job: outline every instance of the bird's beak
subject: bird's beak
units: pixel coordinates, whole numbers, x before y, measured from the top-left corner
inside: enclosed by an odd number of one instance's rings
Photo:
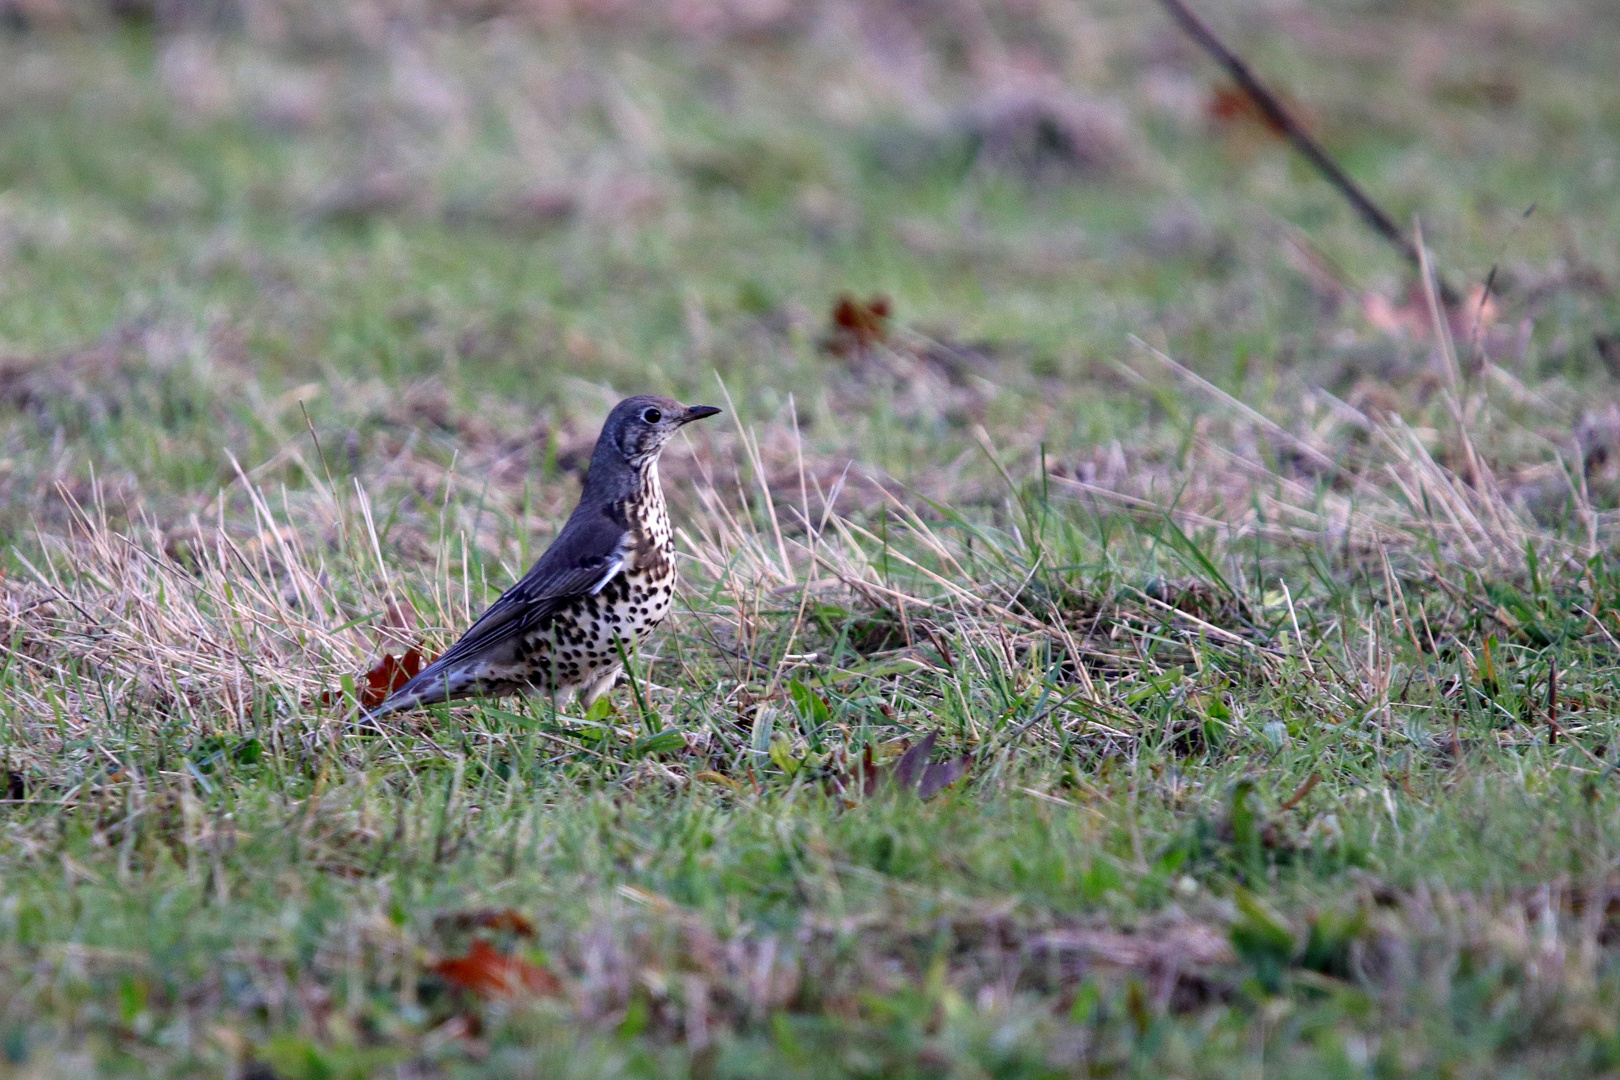
[[[688,407],[685,414],[681,420],[682,425],[690,422],[720,413],[722,410],[716,407],[703,405]]]

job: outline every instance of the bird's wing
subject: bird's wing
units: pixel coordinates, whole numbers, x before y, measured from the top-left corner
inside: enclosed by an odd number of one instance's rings
[[[389,698],[403,700],[443,679],[446,673],[500,644],[522,634],[571,598],[599,592],[624,566],[629,556],[627,530],[606,512],[573,518],[527,574],[500,596],[448,650]],[[388,711],[389,702],[384,702],[378,712]]]

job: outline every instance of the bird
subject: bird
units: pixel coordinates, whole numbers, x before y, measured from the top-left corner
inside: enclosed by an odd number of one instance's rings
[[[644,395],[623,399],[610,411],[593,449],[579,502],[551,544],[521,579],[504,592],[448,650],[365,714],[371,720],[428,705],[472,697],[500,697],[516,693],[546,694],[558,705],[577,695],[586,709],[612,687],[629,652],[661,623],[671,604],[676,577],[672,531],[658,472],[659,457],[667,441],[686,424],[721,412],[716,406],[687,406],[667,397]]]

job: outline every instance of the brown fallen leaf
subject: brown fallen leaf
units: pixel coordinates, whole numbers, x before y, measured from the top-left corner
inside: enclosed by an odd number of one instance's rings
[[[1241,123],[1249,123],[1260,126],[1273,135],[1280,138],[1285,134],[1281,126],[1263,112],[1251,96],[1239,87],[1230,84],[1215,87],[1205,105],[1206,116],[1217,126],[1228,127]],[[1289,108],[1295,108],[1290,101]]]
[[[970,755],[963,754],[943,762],[930,764],[925,767],[916,789],[919,798],[926,800],[966,775],[971,763]]]
[[[519,958],[502,954],[486,941],[476,939],[465,956],[449,958],[435,964],[433,970],[452,987],[486,998],[529,996],[560,996],[562,992],[561,980],[547,969]]]
[[[965,775],[971,762],[970,756],[966,754],[940,763],[928,763],[938,735],[930,732],[925,738],[905,752],[894,766],[893,778],[899,788],[916,793],[921,799],[927,799]]]
[[[906,790],[913,790],[930,755],[937,739],[937,734],[931,732],[919,742],[906,750],[896,762],[893,768],[892,776],[896,786]]]
[[[874,346],[888,341],[888,325],[892,312],[891,302],[887,296],[875,294],[864,302],[848,294],[841,294],[836,300],[830,316],[831,327],[821,346],[828,352],[840,356],[862,353]]]
[[[360,705],[365,708],[372,708],[382,703],[395,690],[402,686],[421,671],[425,664],[423,656],[419,650],[413,647],[400,656],[385,653],[372,668],[358,677],[356,683]],[[337,703],[343,695],[338,691],[326,691],[318,697],[321,704],[330,705]]]
[[[886,772],[897,788],[911,792],[923,799],[928,799],[966,775],[971,765],[971,755],[963,754],[939,763],[930,763],[929,758],[937,741],[937,733],[929,733],[921,741],[905,750],[891,767],[875,764],[871,744],[865,746],[854,777],[834,776],[831,781],[834,789],[841,794],[855,790],[868,797],[876,793]]]
[[[423,659],[419,650],[410,647],[400,658],[385,653],[377,664],[365,674],[364,686],[359,687],[362,706],[369,708],[380,704],[395,690],[402,686],[422,670]]]
[[[1313,772],[1295,791],[1290,798],[1280,805],[1279,809],[1286,811],[1292,809],[1303,801],[1315,788],[1322,781],[1319,773]]]

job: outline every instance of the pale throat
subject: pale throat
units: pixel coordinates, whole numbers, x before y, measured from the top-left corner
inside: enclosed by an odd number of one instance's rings
[[[656,456],[650,456],[637,465],[637,492],[631,498],[631,504],[639,507],[639,513],[632,516],[631,525],[643,543],[655,548],[668,543],[667,511],[661,487],[657,460]]]
[[[658,467],[658,458],[655,454],[649,456],[641,462],[637,471],[638,479],[638,497],[662,502],[662,495]]]

